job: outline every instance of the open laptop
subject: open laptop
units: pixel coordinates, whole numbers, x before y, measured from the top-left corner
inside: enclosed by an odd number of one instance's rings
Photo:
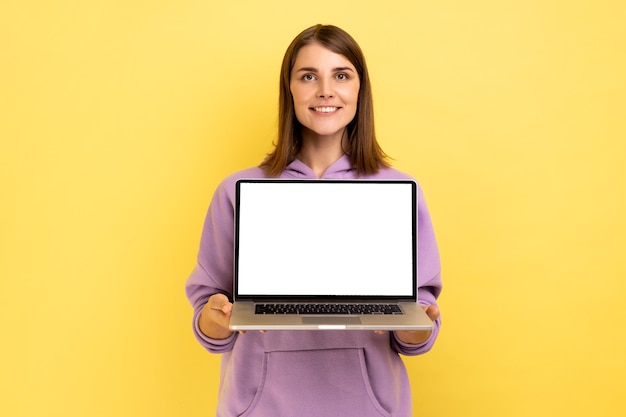
[[[417,184],[409,180],[321,180],[243,179],[236,182],[234,269],[234,304],[230,321],[231,330],[311,330],[316,329],[377,330],[407,330],[430,329],[434,325],[417,302]]]

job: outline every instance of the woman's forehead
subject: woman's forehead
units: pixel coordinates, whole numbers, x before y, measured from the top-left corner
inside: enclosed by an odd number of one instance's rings
[[[335,52],[317,42],[314,42],[301,47],[297,53],[294,62],[294,70],[296,66],[303,66],[316,68],[321,67],[348,67],[354,70],[355,68],[348,58],[341,54]]]

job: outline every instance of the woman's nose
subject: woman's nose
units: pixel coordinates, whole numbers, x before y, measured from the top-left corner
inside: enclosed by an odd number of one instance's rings
[[[329,81],[321,80],[318,84],[318,97],[321,98],[330,98],[334,96],[333,90],[332,87],[332,83]]]

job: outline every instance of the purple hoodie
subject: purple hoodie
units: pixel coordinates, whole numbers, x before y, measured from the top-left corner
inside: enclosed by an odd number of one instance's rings
[[[198,340],[209,352],[222,354],[219,396],[216,416],[297,417],[340,416],[345,417],[412,416],[411,392],[406,368],[399,355],[419,355],[430,350],[439,334],[440,322],[439,318],[428,341],[419,345],[406,344],[397,339],[394,333],[376,334],[372,331],[289,331],[234,333],[226,339],[219,340],[208,338],[200,332],[198,322],[199,314],[210,296],[218,292],[232,296],[233,278],[233,248],[234,194],[236,180],[242,178],[266,178],[262,168],[254,167],[231,175],[218,186],[208,211],[202,234],[197,264],[186,284],[186,293],[194,309],[193,329]],[[418,299],[421,304],[435,304],[441,290],[440,259],[430,218],[421,190],[418,186]],[[323,179],[348,179],[361,178],[384,179],[413,179],[392,168],[383,168],[375,175],[359,178],[348,157],[344,155],[326,170]],[[295,160],[281,173],[280,178],[315,178],[313,171],[299,160]],[[297,244],[297,235],[294,231],[294,244]]]

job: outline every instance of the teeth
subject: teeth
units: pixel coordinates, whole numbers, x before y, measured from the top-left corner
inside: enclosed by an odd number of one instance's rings
[[[337,107],[315,107],[314,110],[318,112],[327,113],[333,112],[337,110]]]

